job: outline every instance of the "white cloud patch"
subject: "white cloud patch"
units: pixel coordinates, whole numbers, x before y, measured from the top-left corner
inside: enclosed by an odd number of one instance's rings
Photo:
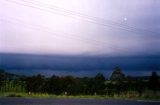
[[[160,15],[158,11],[160,8],[160,2],[157,0],[140,0],[132,0],[130,1],[126,0],[122,2],[121,0],[114,0],[110,1],[106,0],[66,0],[34,0],[30,1],[22,0],[2,0],[0,6],[0,47],[0,52],[12,52],[23,53],[64,54],[76,55],[77,54],[87,54],[91,55],[102,54],[115,55],[120,54],[125,55],[144,54],[149,55],[158,54],[160,48],[156,45],[160,44],[159,39],[160,41],[160,19],[159,21]]]

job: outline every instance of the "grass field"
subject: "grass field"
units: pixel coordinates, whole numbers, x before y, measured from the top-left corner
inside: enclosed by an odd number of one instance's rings
[[[18,97],[33,98],[85,98],[100,99],[116,99],[129,100],[127,99],[136,100],[160,100],[160,95],[158,94],[157,96],[151,95],[142,95],[141,97],[135,94],[133,95],[134,94],[130,95],[132,94],[124,95],[116,95],[112,96],[104,95],[57,95],[42,93],[30,93],[32,94],[24,93],[20,93],[10,92],[6,92],[4,93],[0,93],[0,97]]]

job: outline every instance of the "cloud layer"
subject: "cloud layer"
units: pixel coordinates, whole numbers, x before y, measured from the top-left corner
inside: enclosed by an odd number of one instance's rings
[[[60,0],[62,1],[56,0],[52,1],[48,0],[38,0],[25,2],[20,0],[12,0],[8,1],[1,1],[0,10],[0,25],[3,26],[0,30],[0,52],[30,53],[41,54],[62,54],[76,55],[80,54],[93,55],[105,54],[112,55],[155,55],[160,53],[160,47],[155,45],[160,44],[160,13],[156,11],[160,10],[160,2],[157,0],[134,0],[128,1],[114,0],[110,1],[102,0],[101,1],[97,0]],[[125,17],[128,20],[124,20]]]

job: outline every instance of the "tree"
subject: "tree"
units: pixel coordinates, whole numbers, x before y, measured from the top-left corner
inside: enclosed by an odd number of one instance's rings
[[[0,90],[2,86],[4,80],[5,74],[4,70],[0,68]]]
[[[139,96],[142,96],[142,93],[144,89],[144,84],[142,80],[143,79],[140,79],[136,80],[136,86],[135,87],[139,94]]]
[[[49,93],[58,95],[62,93],[63,92],[63,88],[65,88],[61,85],[63,85],[62,80],[63,79],[58,76],[53,75],[52,77],[48,79],[48,82],[47,80],[45,87],[46,85],[47,89],[46,91],[50,92]]]
[[[43,75],[38,74],[38,75],[30,77],[29,76],[26,80],[27,90],[29,92],[43,92],[43,88],[45,79]]]
[[[113,88],[112,91],[113,89],[113,95],[115,93],[119,95],[120,95],[120,93],[125,90],[124,88],[126,87],[123,86],[123,82],[125,79],[125,77],[124,72],[123,74],[121,70],[118,66],[116,67],[115,68],[110,78],[111,81],[113,85],[112,84]]]
[[[81,80],[82,84],[82,88],[83,94],[85,94],[90,95],[94,93],[93,87],[94,83],[94,78],[92,77],[83,77]]]
[[[124,80],[125,78],[124,72],[123,74],[121,70],[118,66],[116,67],[115,68],[110,78],[110,80],[121,81],[119,80]]]
[[[80,80],[79,82],[78,78],[74,78],[73,76],[67,76],[63,78],[63,83],[64,91],[67,92],[68,95],[72,95],[70,94],[75,95],[80,93],[80,91],[79,87],[82,87],[78,84],[80,84]]]
[[[156,96],[156,93],[160,84],[159,83],[159,77],[156,72],[152,72],[152,75],[149,80],[149,89],[153,90],[153,92]]]
[[[3,69],[0,68],[0,82],[4,80],[5,73]]]
[[[105,86],[105,78],[103,74],[101,73],[99,73],[95,76],[94,81],[94,89],[97,94],[104,94]]]

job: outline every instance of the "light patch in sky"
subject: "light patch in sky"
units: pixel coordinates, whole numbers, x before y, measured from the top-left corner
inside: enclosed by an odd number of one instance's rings
[[[124,17],[124,21],[127,21],[127,19],[128,18]]]
[[[84,54],[93,55],[97,54],[116,55],[138,55],[136,54],[145,55],[151,55],[158,54],[160,51],[158,46],[154,46],[159,44],[160,34],[159,29],[160,31],[160,13],[156,11],[160,9],[160,1],[156,0],[140,0],[142,1],[136,0],[125,1],[117,0],[108,1],[104,0],[66,0],[34,0],[30,1],[22,0],[0,0],[0,26],[4,26],[0,28],[0,52],[15,52],[19,53],[56,54]]]

